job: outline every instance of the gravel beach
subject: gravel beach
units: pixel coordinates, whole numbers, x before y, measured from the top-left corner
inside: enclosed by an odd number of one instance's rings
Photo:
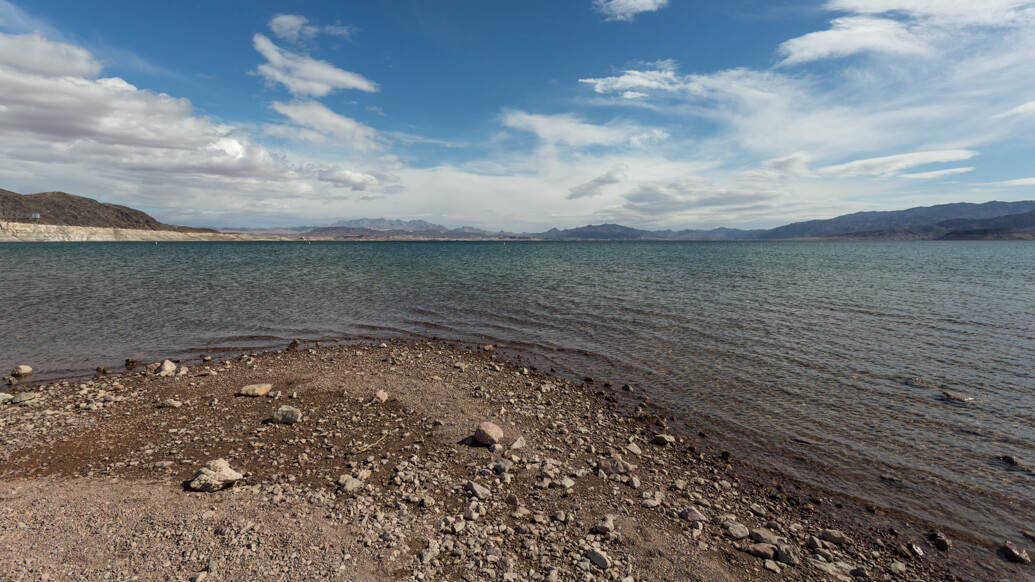
[[[466,347],[434,342],[323,346],[296,343],[281,351],[134,367],[124,373],[36,385],[23,377],[0,391],[13,396],[0,406],[0,578],[7,580],[600,580],[644,581],[653,580],[1031,580],[1021,537],[1009,547],[986,547],[905,519],[891,511],[820,491],[739,464],[707,428],[672,420],[635,390],[596,380],[575,383],[498,358],[489,346]]]

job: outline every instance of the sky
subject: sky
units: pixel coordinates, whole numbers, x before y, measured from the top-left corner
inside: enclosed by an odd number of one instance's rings
[[[211,2],[0,0],[0,188],[24,193],[60,190],[145,210],[166,223],[220,227],[301,226],[362,217],[402,218],[517,232],[612,222],[643,228],[759,228],[865,210],[888,210],[951,202],[1035,199],[1035,0],[585,0],[504,2],[396,0],[337,2],[215,0]]]

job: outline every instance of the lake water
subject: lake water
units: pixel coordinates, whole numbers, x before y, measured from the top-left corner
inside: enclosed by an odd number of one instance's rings
[[[740,455],[815,483],[993,540],[1017,536],[1035,514],[1035,474],[1010,468],[995,457],[1010,454],[1035,465],[1035,244],[1023,242],[763,242],[734,243],[634,242],[463,242],[340,243],[61,243],[0,245],[0,369],[27,362],[48,378],[84,373],[101,364],[116,367],[126,358],[145,360],[193,356],[218,349],[282,346],[292,339],[432,337],[496,344],[561,372],[633,385],[692,418],[692,428],[720,433]],[[906,384],[919,376],[976,399],[965,405],[943,401],[940,389]],[[900,482],[881,481],[881,474],[898,476]]]

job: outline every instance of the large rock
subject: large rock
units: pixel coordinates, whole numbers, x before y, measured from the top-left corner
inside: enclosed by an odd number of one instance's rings
[[[21,392],[13,397],[10,401],[11,404],[21,404],[31,402],[39,397],[39,393],[33,392]]]
[[[615,454],[609,457],[602,458],[598,462],[598,466],[605,474],[625,474],[632,471],[637,467],[635,465],[623,460],[620,455]]]
[[[302,417],[302,412],[297,408],[285,405],[278,408],[274,413],[272,419],[275,423],[284,424],[293,424],[299,422]]]
[[[18,365],[12,370],[10,375],[17,378],[31,375],[34,369],[27,365]]]
[[[475,441],[482,445],[489,446],[501,443],[504,436],[502,428],[491,422],[486,421],[478,425],[474,437]]]
[[[242,387],[239,391],[237,395],[252,397],[260,397],[269,393],[272,389],[272,384],[253,384]]]
[[[728,520],[722,524],[727,536],[731,539],[736,540],[747,538],[750,532],[748,528],[739,522]]]
[[[14,395],[7,393],[0,392],[0,404],[5,404],[10,401],[14,398]]]
[[[192,491],[207,492],[212,492],[227,488],[243,478],[243,475],[232,469],[229,464],[225,459],[219,458],[208,462],[204,465],[190,482],[187,487]]]
[[[156,375],[166,377],[175,375],[177,371],[177,367],[176,364],[169,360],[164,360],[155,372]]]
[[[853,542],[848,536],[839,530],[831,529],[824,529],[819,533],[819,538],[825,541],[841,546],[849,545]]]

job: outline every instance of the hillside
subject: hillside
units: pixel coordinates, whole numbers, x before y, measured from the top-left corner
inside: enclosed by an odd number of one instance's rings
[[[48,192],[24,195],[0,189],[0,220],[14,222],[23,222],[34,213],[40,213],[39,224],[62,226],[120,228],[118,229],[211,233],[217,232],[210,229],[201,229],[163,224],[144,212],[123,206],[98,202],[92,199],[60,192]]]
[[[1035,211],[1015,214],[986,219],[953,219],[926,226],[881,230],[847,234],[843,237],[858,240],[1035,240]]]

